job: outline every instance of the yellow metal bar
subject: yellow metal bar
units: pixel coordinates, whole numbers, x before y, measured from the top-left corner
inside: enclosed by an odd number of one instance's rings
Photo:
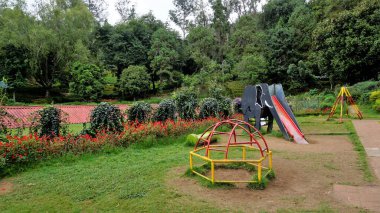
[[[200,155],[196,153],[192,152],[190,152],[190,154],[200,158],[207,161],[211,162],[211,159],[208,158]]]
[[[259,181],[252,181],[254,180],[248,181],[234,181],[222,180],[220,181],[215,181],[215,183],[256,183]]]
[[[190,156],[190,169],[193,170],[193,162],[192,155],[191,152],[189,158]]]
[[[262,179],[262,172],[261,161],[258,165],[258,182],[261,183]]]
[[[212,180],[210,178],[199,173],[194,170],[192,170],[192,172],[200,176],[201,177],[202,177],[210,181]]]
[[[213,161],[211,161],[211,182],[214,183],[215,181],[215,165]]]
[[[260,163],[266,158],[262,158],[259,160],[227,160],[229,159],[225,160],[213,160],[213,162],[218,163]]]
[[[270,150],[268,154],[269,154],[269,169],[272,169],[272,153]]]
[[[242,156],[243,160],[246,160],[246,148],[244,145],[243,150]]]
[[[342,91],[341,89],[342,94],[340,98],[341,98],[340,103],[341,104],[340,109],[341,107],[340,116],[340,122],[342,122],[343,114],[343,108],[344,96],[343,92],[344,94],[344,87],[342,87]]]

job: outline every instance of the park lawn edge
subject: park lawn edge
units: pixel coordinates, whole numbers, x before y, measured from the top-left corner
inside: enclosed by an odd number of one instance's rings
[[[358,158],[357,164],[358,164],[360,170],[363,171],[363,177],[365,181],[369,182],[373,182],[375,178],[372,170],[369,165],[366,152],[364,147],[355,129],[351,120],[349,121],[344,123],[345,126],[349,132],[350,132],[349,137],[351,141],[354,146],[354,150],[357,151],[359,157]]]

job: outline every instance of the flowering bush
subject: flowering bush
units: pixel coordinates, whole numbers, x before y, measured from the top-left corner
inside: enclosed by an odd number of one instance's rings
[[[64,124],[67,123],[67,118],[68,116],[61,110],[52,106],[50,106],[36,112],[32,115],[32,121],[31,130],[36,133],[37,133],[41,136],[53,137],[66,134],[67,130],[67,125]]]
[[[131,122],[140,122],[138,123],[146,122],[149,120],[152,109],[150,105],[150,104],[143,102],[138,102],[134,104],[133,104],[130,109],[129,108],[127,112],[128,114],[128,120]]]
[[[177,121],[169,120],[163,122],[133,123],[128,123],[124,124],[124,129],[121,133],[106,131],[105,130],[98,132],[93,136],[86,134],[77,136],[71,135],[60,136],[52,138],[47,136],[41,136],[36,133],[21,137],[15,136],[7,136],[7,142],[0,141],[0,175],[4,174],[4,168],[31,163],[45,159],[49,159],[53,157],[58,157],[69,152],[77,155],[89,152],[95,152],[102,149],[105,145],[113,147],[122,146],[126,147],[133,143],[138,143],[149,137],[155,138],[173,136],[179,136],[194,130],[203,129],[210,126],[219,121],[217,118],[208,118],[206,119],[189,121],[181,119]],[[234,116],[241,120],[241,116]]]
[[[124,120],[121,111],[118,107],[108,103],[102,102],[104,103],[100,103],[91,113],[91,117],[90,120],[91,126],[90,130],[94,133],[97,132],[102,131],[121,132],[123,129],[123,124]]]
[[[217,117],[218,115],[219,110],[218,103],[217,99],[213,98],[205,98],[202,102],[201,104],[199,116],[201,118],[213,117]]]
[[[166,99],[166,100],[161,101],[155,113],[154,118],[157,121],[164,121],[170,119],[174,120],[177,117],[175,116],[176,110],[175,103],[174,101],[170,99]]]

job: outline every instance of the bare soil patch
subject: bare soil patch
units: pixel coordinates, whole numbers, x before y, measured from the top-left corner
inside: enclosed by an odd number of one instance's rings
[[[357,154],[347,136],[333,136],[311,135],[307,139],[313,142],[308,145],[300,145],[285,141],[281,138],[266,136],[269,148],[273,150],[273,165],[277,178],[271,181],[266,189],[261,191],[257,190],[251,190],[240,184],[236,187],[231,189],[213,189],[202,186],[197,179],[190,178],[182,176],[188,167],[176,168],[169,172],[167,184],[173,188],[177,193],[188,195],[200,200],[212,203],[222,208],[234,209],[245,212],[256,212],[263,210],[272,212],[281,209],[319,209],[327,205],[341,212],[357,212],[358,209],[333,199],[332,192],[334,184],[355,185],[361,185],[365,184],[362,174],[357,165]],[[221,171],[220,176],[224,178],[236,178],[236,176],[246,176],[241,171],[232,170],[228,171]]]

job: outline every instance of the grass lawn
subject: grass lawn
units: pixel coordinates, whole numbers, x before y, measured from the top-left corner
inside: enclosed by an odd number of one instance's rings
[[[79,134],[83,129],[83,124],[69,124],[68,127],[68,131],[72,134]],[[23,130],[23,135],[27,135],[29,134],[29,130],[30,129],[26,128],[24,129]],[[17,130],[15,129],[13,129],[11,130],[12,134],[16,134]],[[89,124],[85,124],[87,125],[88,128],[89,126]]]
[[[43,163],[12,178],[14,185],[14,192],[0,197],[0,208],[2,212],[43,212],[58,211],[62,212],[103,211],[142,212],[140,211],[159,212],[175,211],[180,212],[192,212],[196,211],[219,212],[223,210],[206,203],[197,201],[188,196],[179,195],[165,185],[165,174],[173,167],[186,165],[188,161],[188,152],[191,148],[183,146],[184,137],[175,140],[168,138],[158,143],[167,143],[171,145],[156,145],[147,149],[141,145],[135,145],[127,149],[113,150],[99,154],[89,154],[79,157],[69,156]]]
[[[184,146],[185,135],[176,139],[168,138],[133,145],[128,148],[112,149],[106,149],[99,153],[91,153],[80,156],[67,155],[61,158],[43,162],[25,170],[25,171],[4,179],[13,183],[13,188],[11,192],[0,195],[0,206],[1,212],[91,212],[100,211],[123,212],[232,212],[239,209],[229,209],[201,198],[179,192],[168,184],[171,180],[168,174],[177,167],[185,168],[188,164],[188,152],[193,148]],[[326,122],[322,116],[309,116],[307,117],[297,117],[298,121],[305,132],[313,133],[330,134],[337,132],[353,133],[351,127],[334,121]],[[281,212],[307,211],[314,212],[334,212],[332,207],[323,202],[305,210],[292,208],[288,209],[277,209]],[[362,165],[366,157],[359,155],[359,162],[364,174],[368,176],[368,164]],[[292,156],[289,160],[293,160],[297,153],[277,152],[278,156]],[[69,126],[72,131],[78,131],[82,130],[82,124]],[[303,158],[317,155],[312,153],[308,154],[301,153]],[[320,169],[319,162],[314,162],[313,166]],[[360,146],[355,144],[356,149]]]

